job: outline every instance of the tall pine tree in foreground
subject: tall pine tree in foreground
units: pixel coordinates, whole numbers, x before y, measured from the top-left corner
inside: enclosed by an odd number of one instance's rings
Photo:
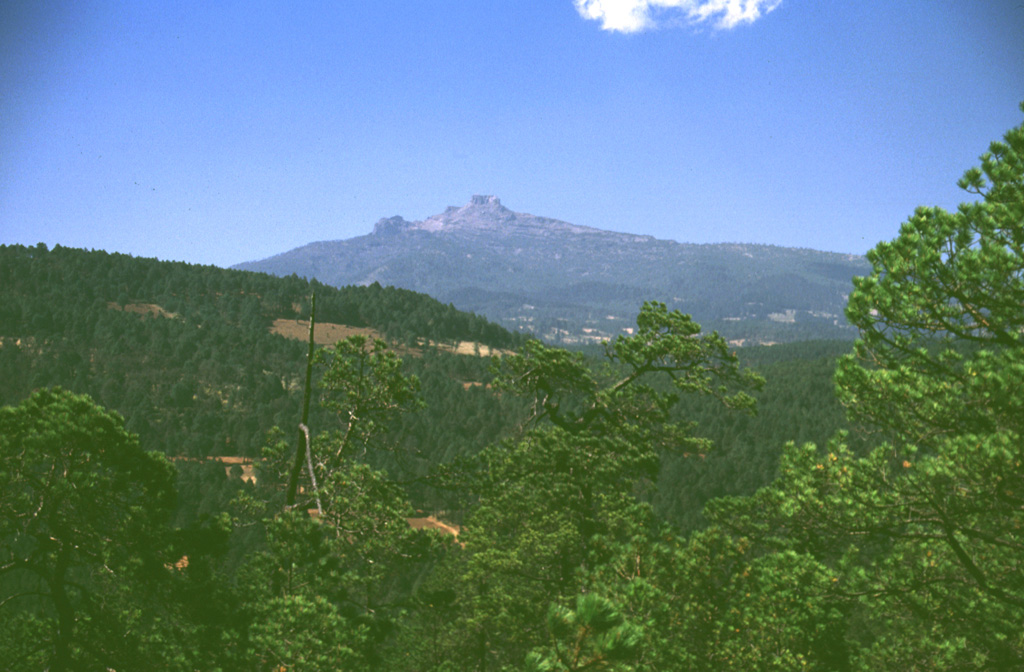
[[[885,442],[862,458],[850,453],[841,435],[827,448],[789,446],[784,456],[778,481],[748,500],[722,500],[709,505],[709,518],[741,540],[754,540],[761,554],[787,554],[816,564],[830,578],[818,596],[849,619],[846,639],[852,651],[843,664],[861,669],[1024,669],[1024,377],[1024,126],[1017,126],[981,156],[981,166],[967,171],[959,185],[979,199],[949,213],[939,208],[919,208],[902,227],[899,237],[870,251],[873,274],[856,280],[847,315],[862,333],[853,353],[840,361],[836,377],[839,394],[854,421],[878,429]]]

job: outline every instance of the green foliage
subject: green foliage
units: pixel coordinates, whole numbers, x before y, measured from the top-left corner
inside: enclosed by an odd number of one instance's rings
[[[20,577],[46,600],[45,617],[51,626],[37,631],[34,641],[48,641],[50,669],[72,669],[99,663],[112,664],[131,656],[131,641],[121,636],[123,629],[145,630],[152,626],[125,605],[145,592],[146,586],[164,578],[169,539],[165,525],[174,507],[173,468],[163,457],[142,451],[136,437],[125,431],[122,418],[95,405],[88,397],[57,389],[38,391],[18,406],[0,408],[0,543],[0,574],[9,582]],[[18,605],[18,595],[6,594],[0,602],[9,611]]]
[[[40,633],[52,628],[52,624],[42,617],[27,612],[13,613],[7,609],[4,618],[0,619],[0,646],[6,659],[5,664],[10,672],[34,672],[41,669],[45,669],[51,656],[48,643],[40,641]]]
[[[848,426],[846,414],[835,393],[834,376],[837,358],[849,352],[849,344],[841,342],[811,342],[739,349],[737,353],[743,365],[756,369],[766,380],[765,388],[756,393],[757,416],[731,414],[712,398],[683,395],[671,415],[675,422],[695,422],[694,435],[710,440],[712,450],[695,449],[684,453],[664,455],[657,490],[652,500],[657,514],[686,532],[707,525],[702,513],[706,503],[717,496],[748,496],[775,480],[783,447],[787,442],[824,444],[841,429]],[[860,455],[869,448],[867,434],[855,433],[847,437],[851,450]]]
[[[250,635],[252,653],[266,669],[290,669],[329,672],[344,669],[365,669],[366,661],[356,651],[365,646],[367,628],[353,625],[341,614],[337,605],[319,595],[298,595],[273,597],[257,604]]]
[[[1024,619],[1024,524],[1020,393],[1024,371],[1024,217],[1024,126],[1013,129],[982,158],[982,168],[968,171],[960,185],[984,197],[952,214],[936,209],[920,208],[891,243],[880,244],[869,256],[875,268],[871,276],[857,281],[848,315],[863,330],[854,354],[842,360],[836,376],[840,394],[855,419],[881,427],[892,439],[858,458],[838,437],[824,452],[811,445],[790,445],[783,458],[778,481],[747,499],[724,500],[710,505],[707,514],[714,524],[752,541],[765,557],[788,554],[821,564],[834,579],[827,601],[849,617],[847,636],[853,644],[847,663],[858,669],[1016,669],[1024,665],[1024,643],[1019,626]]]
[[[641,308],[634,336],[620,336],[607,344],[605,350],[608,368],[602,382],[588,369],[583,356],[544,346],[536,341],[529,341],[522,354],[503,358],[496,386],[531,398],[534,405],[532,421],[545,419],[570,433],[633,432],[655,441],[656,449],[671,449],[683,443],[686,429],[669,422],[669,409],[679,401],[678,391],[714,397],[728,408],[752,411],[755,402],[745,389],[760,389],[764,382],[755,372],[740,368],[735,353],[730,352],[724,340],[716,332],[698,337],[700,328],[690,317],[656,302],[648,302]],[[667,377],[675,391],[659,391],[648,381],[659,376]]]
[[[248,583],[257,587],[246,596],[245,604],[250,620],[245,648],[250,664],[303,669],[373,668],[380,664],[381,642],[392,635],[399,613],[400,580],[443,547],[433,536],[414,531],[405,520],[412,512],[405,493],[383,473],[356,459],[385,448],[389,423],[420,405],[417,378],[404,374],[401,361],[381,340],[369,344],[362,336],[353,336],[318,354],[317,360],[327,366],[320,380],[321,403],[337,413],[343,429],[339,432],[323,432],[312,441],[305,481],[306,499],[277,513],[275,507],[291,458],[287,443],[273,439],[266,454],[270,459],[260,474],[260,491],[240,500],[265,518],[266,544],[242,569]]]
[[[621,612],[611,601],[596,594],[589,593],[578,596],[574,610],[553,604],[548,613],[547,624],[551,640],[551,645],[540,651],[531,652],[526,658],[526,669],[541,672],[560,670],[630,670],[634,668],[627,662],[634,658],[642,637],[640,629],[627,621]]]
[[[580,637],[576,644],[567,644],[561,630],[550,643],[544,623],[550,605],[554,605],[553,626],[567,617],[573,597],[587,590],[592,573],[613,557],[608,548],[641,534],[652,522],[651,508],[636,498],[657,476],[661,452],[678,450],[690,442],[690,425],[670,422],[669,414],[682,392],[704,394],[734,408],[751,410],[753,401],[744,390],[759,387],[762,379],[742,369],[718,334],[702,335],[688,316],[651,302],[643,306],[635,336],[618,338],[607,346],[606,370],[594,373],[581,356],[531,342],[518,354],[500,361],[495,387],[527,397],[533,404],[521,438],[490,447],[480,454],[473,488],[479,500],[459,537],[466,551],[458,556],[455,587],[462,610],[454,621],[454,631],[463,633],[471,643],[461,650],[447,649],[463,666],[492,665],[515,669],[535,650],[534,663],[584,666],[583,655],[595,665],[611,654],[611,629],[598,636],[584,628],[568,639]],[[577,603],[573,623],[586,623],[597,602]],[[640,632],[621,623],[617,636],[635,639]],[[562,647],[583,647],[566,659]],[[667,388],[654,385],[659,378],[667,382]]]
[[[870,654],[878,660],[904,662],[928,657],[947,668],[1024,665],[1024,643],[1017,626],[1024,618],[1022,483],[1021,437],[1024,430],[1024,284],[1024,125],[1011,129],[981,157],[981,166],[967,171],[958,185],[981,198],[950,213],[937,208],[919,208],[894,242],[880,244],[869,257],[874,267],[872,275],[857,282],[847,314],[862,330],[855,354],[842,362],[836,377],[840,392],[854,416],[886,429],[895,440],[893,448],[880,448],[866,467],[870,478],[885,481],[861,523],[888,530],[893,545],[870,586],[878,592],[877,610],[892,623],[902,623],[899,637],[880,636]],[[900,616],[920,614],[926,609],[935,615],[926,621]]]
[[[174,523],[185,527],[224,510],[228,502],[247,486],[200,459],[210,456],[258,457],[267,432],[275,425],[294,429],[301,405],[302,343],[270,333],[274,319],[296,319],[307,312],[311,287],[317,287],[319,320],[375,329],[398,341],[445,341],[475,338],[492,347],[509,347],[518,340],[502,329],[416,293],[377,286],[334,289],[303,280],[65,248],[2,246],[0,250],[0,403],[17,403],[38,388],[57,385],[89,396],[126,417],[126,426],[146,447],[177,459],[179,504]],[[428,351],[424,357],[435,370],[425,375],[419,360],[413,363],[422,379],[429,378],[431,410],[427,416],[403,418],[388,424],[388,441],[418,453],[417,459],[401,464],[389,455],[368,457],[377,468],[406,469],[423,478],[432,463],[477,451],[505,430],[501,414],[493,410],[503,402],[479,389],[466,390],[450,378],[464,374],[458,360],[476,359]],[[309,426],[322,427],[332,420],[330,411],[315,405]],[[465,380],[481,380],[486,365],[479,366]],[[417,492],[420,501],[436,496],[421,485]],[[462,436],[463,428],[478,428],[471,436]],[[244,556],[244,550],[231,550],[232,557]]]
[[[57,384],[85,394],[126,417],[127,426],[147,448],[191,461],[177,460],[179,505],[174,524],[187,526],[225,510],[227,503],[250,486],[225,475],[219,466],[196,460],[209,455],[237,455],[258,458],[266,435],[275,425],[292,429],[300,412],[302,343],[269,334],[268,327],[274,317],[294,318],[308,310],[310,282],[59,247],[52,249],[0,247],[0,382],[0,402],[17,403],[37,387]],[[829,404],[834,395],[822,387],[831,374],[825,361],[802,362],[820,349],[803,345],[739,350],[739,354],[758,366],[781,353],[797,361],[770,368],[769,387],[759,396],[759,416],[734,418],[715,401],[682,394],[671,419],[680,425],[699,419],[699,435],[712,439],[718,448],[705,461],[668,455],[655,502],[658,512],[690,527],[699,523],[702,504],[712,495],[748,493],[772,479],[779,448],[788,439],[825,441],[840,418]],[[387,444],[399,449],[365,455],[366,462],[407,482],[409,495],[419,509],[453,511],[465,505],[460,488],[436,488],[435,466],[464,459],[513,432],[525,405],[523,398],[493,392],[486,360],[427,349],[421,356],[405,357],[404,371],[419,378],[427,408],[389,421]],[[336,289],[317,287],[320,320],[381,328],[392,322],[408,324],[417,340],[436,339],[465,320],[466,330],[450,332],[459,338],[476,337],[495,347],[505,343],[467,317],[451,316],[423,296],[379,287]],[[133,303],[163,306],[170,314],[147,316],[107,307],[123,292]],[[314,405],[310,427],[325,427],[333,421],[330,410]],[[232,548],[229,557],[244,557],[245,548]],[[704,453],[698,445],[677,452]]]
[[[248,620],[247,637],[242,645],[247,663],[259,669],[271,664],[302,669],[374,668],[379,664],[382,643],[391,635],[400,614],[393,592],[397,580],[431,551],[432,537],[411,530],[404,518],[408,506],[398,497],[381,497],[380,475],[361,466],[344,475],[352,480],[345,508],[336,502],[329,509],[337,514],[318,520],[301,511],[284,512],[267,521],[266,549],[254,555],[241,571],[241,577],[248,589],[242,604]]]
[[[403,372],[402,361],[381,339],[371,341],[364,336],[356,335],[338,342],[332,350],[320,349],[315,361],[327,365],[319,384],[321,391],[321,405],[339,415],[343,427],[340,436],[333,440],[337,443],[335,454],[337,458],[363,457],[370,447],[380,449],[390,426],[402,414],[425,406],[419,396],[419,379]]]
[[[1020,583],[1023,518],[1019,501],[1022,452],[1017,436],[997,435],[986,437],[966,435],[945,443],[938,454],[895,459],[892,447],[884,444],[861,459],[851,454],[841,442],[834,442],[824,454],[810,444],[787,448],[777,482],[750,498],[713,501],[707,514],[717,526],[754,540],[761,552],[794,554],[822,564],[833,578],[828,600],[836,608],[854,615],[852,631],[860,642],[860,665],[911,668],[926,661],[936,669],[998,665],[1020,659],[1023,643],[1018,626],[1024,610],[1024,586]]]
[[[882,427],[898,439],[924,447],[965,432],[988,433],[1006,429],[1024,433],[1024,310],[1024,159],[1024,125],[1007,131],[1003,142],[994,142],[981,159],[981,167],[968,170],[958,185],[981,198],[951,213],[938,208],[918,208],[894,241],[880,244],[868,255],[874,269],[870,275],[856,280],[847,311],[848,319],[862,331],[853,354],[842,361],[836,376],[840,392],[854,417]]]
[[[956,215],[921,209],[892,244],[881,244],[872,254],[874,275],[859,282],[850,302],[850,317],[863,329],[856,355],[843,360],[837,377],[842,397],[855,419],[881,427],[892,440],[869,450],[850,450],[842,433],[822,451],[812,444],[788,445],[776,481],[751,496],[720,499],[707,507],[708,528],[681,540],[666,529],[625,539],[602,535],[604,560],[588,568],[586,586],[606,598],[640,629],[641,643],[631,664],[638,669],[1019,669],[1024,662],[1020,623],[1024,620],[1022,470],[1020,423],[1022,308],[1022,168],[1018,155],[1024,145],[1024,127],[1012,130],[961,183],[985,196],[983,202],[962,206]],[[534,663],[554,667],[550,652],[536,652]],[[569,631],[561,630],[563,643],[575,641]]]
[[[822,642],[834,628],[839,615],[828,606],[829,575],[822,565],[809,557],[787,552],[760,555],[747,539],[726,534],[715,526],[694,535],[659,559],[662,564],[652,571],[651,582],[661,589],[668,614],[667,623],[656,622],[662,639],[681,638],[674,654],[688,661],[693,669],[730,670],[843,669],[831,656],[821,656]],[[662,651],[660,660],[667,661]]]

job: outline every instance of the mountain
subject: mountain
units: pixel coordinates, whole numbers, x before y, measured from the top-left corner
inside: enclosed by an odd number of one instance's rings
[[[554,342],[575,343],[600,340],[628,330],[643,300],[657,300],[690,314],[707,329],[714,329],[741,344],[828,338],[851,338],[855,335],[842,316],[853,276],[867,274],[869,267],[864,257],[811,250],[747,244],[690,244],[598,229],[510,210],[497,197],[476,195],[463,207],[449,207],[440,214],[413,223],[399,216],[378,220],[370,234],[345,240],[315,242],[264,260],[244,263],[235,267],[281,275],[295,274],[335,286],[380,284],[421,291],[462,310],[476,312],[514,331],[529,332]]]

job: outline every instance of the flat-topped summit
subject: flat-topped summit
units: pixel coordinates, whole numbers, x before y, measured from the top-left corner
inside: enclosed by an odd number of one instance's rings
[[[380,219],[374,226],[374,235],[394,235],[402,232],[417,231],[452,234],[464,233],[474,235],[487,232],[499,233],[503,235],[524,235],[528,236],[549,235],[553,233],[588,233],[615,236],[622,236],[635,240],[648,239],[649,237],[630,234],[619,234],[526,213],[515,212],[504,206],[498,197],[493,195],[473,195],[465,206],[449,206],[442,212],[420,221],[408,221],[400,216]]]
[[[511,212],[501,204],[500,200],[497,196],[491,195],[473,195],[469,204],[457,209],[464,211],[468,209],[473,209],[477,211]],[[454,209],[451,205],[448,210]]]
[[[491,195],[474,195],[468,204],[461,207],[449,206],[444,212],[430,217],[418,224],[417,228],[429,231],[443,231],[455,228],[483,228],[488,229],[503,225],[514,224],[519,217],[532,217],[528,215],[522,215],[513,212],[502,205],[498,197]]]

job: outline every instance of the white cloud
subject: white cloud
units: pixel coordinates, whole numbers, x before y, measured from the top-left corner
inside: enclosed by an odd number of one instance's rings
[[[577,11],[583,18],[600,21],[602,29],[616,32],[633,33],[657,27],[653,14],[681,15],[689,22],[695,24],[709,22],[717,29],[730,29],[742,23],[751,23],[776,8],[783,0],[574,0]]]
[[[575,0],[576,9],[583,18],[601,21],[603,30],[623,32],[628,33],[639,32],[652,26],[647,0]]]

